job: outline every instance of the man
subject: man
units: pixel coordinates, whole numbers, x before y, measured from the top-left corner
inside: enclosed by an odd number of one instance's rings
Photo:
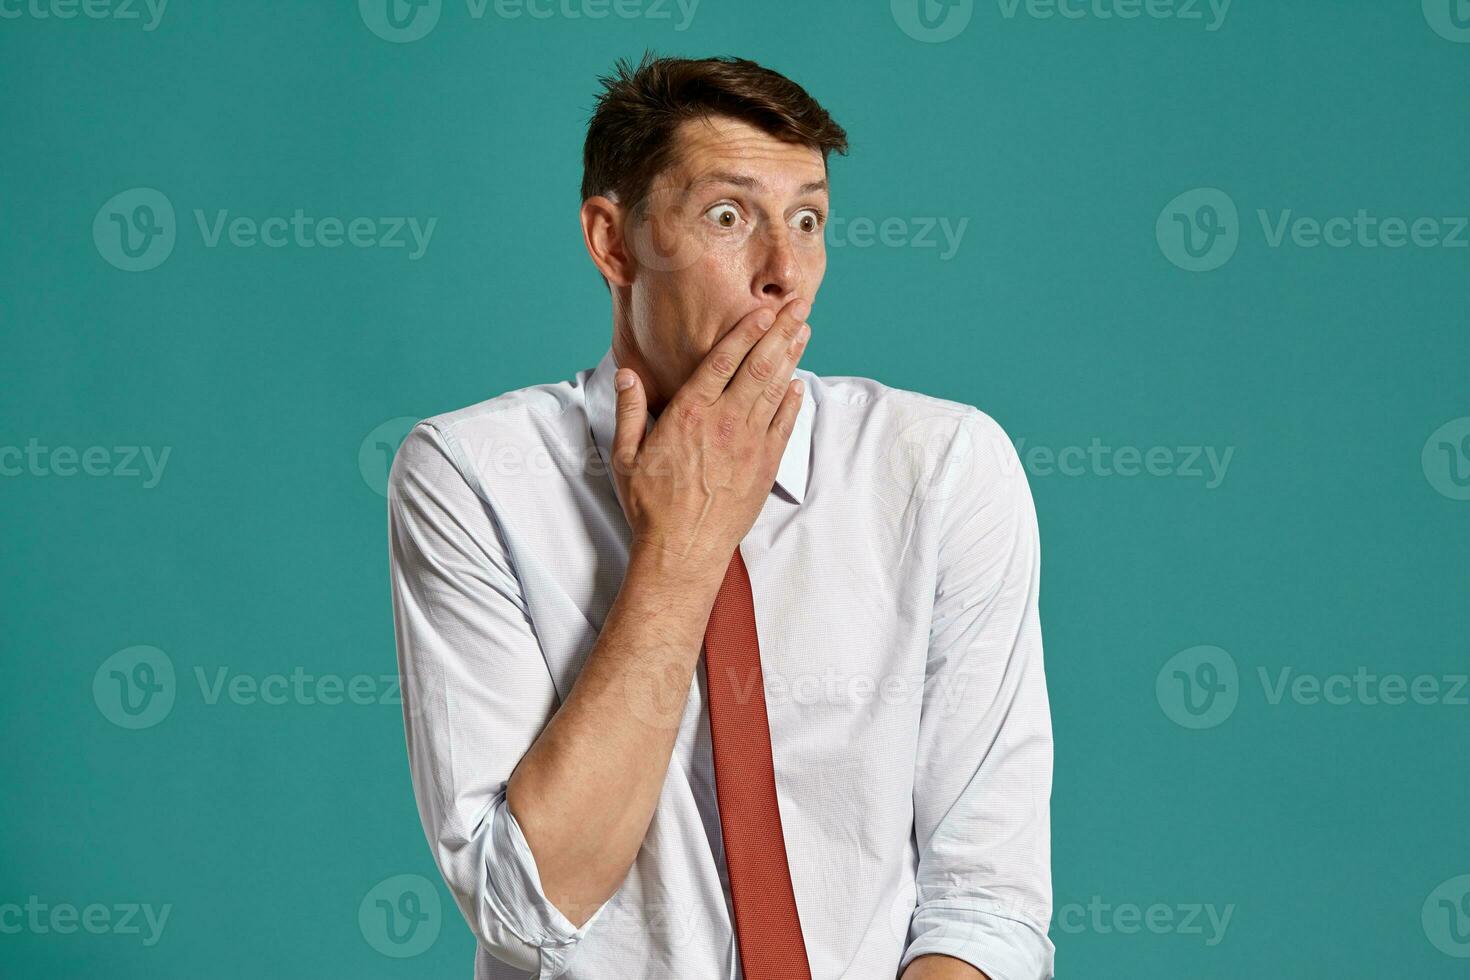
[[[419,810],[437,864],[478,941],[476,980],[530,977],[602,980],[1051,978],[1049,804],[1053,752],[1038,619],[1039,539],[1027,481],[1005,432],[978,409],[856,377],[820,377],[795,366],[809,338],[808,315],[824,276],[829,152],[846,153],[845,132],[796,83],[744,59],[646,59],[607,78],[586,137],[581,222],[585,244],[612,297],[612,344],[597,367],[420,422],[401,445],[389,481],[392,584],[410,763]]]

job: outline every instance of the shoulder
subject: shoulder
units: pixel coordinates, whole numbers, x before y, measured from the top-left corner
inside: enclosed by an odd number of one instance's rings
[[[998,421],[974,404],[889,385],[870,377],[838,375],[818,376],[800,372],[814,387],[821,411],[832,425],[861,429],[890,444],[922,444],[937,450],[946,448],[954,452],[972,452],[982,449],[993,455],[1015,456],[1012,439]]]
[[[575,439],[585,428],[585,406],[582,389],[591,369],[576,372],[570,379],[531,385],[508,391],[469,405],[428,416],[416,422],[399,446],[390,474],[390,485],[401,485],[415,477],[445,478],[453,474],[474,486],[478,484],[478,473],[489,458],[511,455],[521,463]]]
[[[570,410],[583,407],[583,386],[588,371],[579,371],[572,379],[536,384],[505,392],[470,405],[426,417],[417,425],[433,429],[445,435],[446,439],[457,440],[486,431],[506,431],[527,427],[536,429],[547,424],[555,424]]]
[[[1031,508],[1030,489],[1016,448],[1005,428],[991,415],[972,403],[888,385],[869,377],[829,376],[812,379],[819,399],[817,448],[826,465],[843,468],[851,477],[882,488],[885,498],[904,508],[916,507],[948,526],[965,523],[977,515],[1023,514]]]

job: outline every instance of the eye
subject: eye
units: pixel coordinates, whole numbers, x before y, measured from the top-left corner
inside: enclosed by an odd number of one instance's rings
[[[823,217],[822,213],[814,208],[804,208],[791,217],[792,227],[809,234],[817,232],[822,227]]]
[[[705,213],[705,217],[712,221],[720,228],[729,229],[736,227],[740,221],[740,213],[733,205],[727,202],[723,202],[712,207]]]

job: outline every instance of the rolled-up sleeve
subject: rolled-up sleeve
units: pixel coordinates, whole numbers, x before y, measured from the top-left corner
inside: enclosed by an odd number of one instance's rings
[[[901,969],[918,955],[943,954],[968,962],[995,980],[1050,980],[1054,974],[1054,946],[1047,933],[1052,903],[1050,868],[1050,803],[1053,751],[1039,617],[1039,535],[1031,492],[1015,448],[1000,426],[982,412],[972,409],[960,416],[946,462],[946,481],[934,495],[943,511],[936,586],[914,787],[915,838],[919,849],[917,906],[911,919]]]
[[[606,903],[579,930],[544,894],[534,857],[505,799],[509,776],[558,706],[557,697],[499,526],[475,474],[464,469],[451,432],[424,421],[410,431],[397,453],[388,482],[390,573],[407,745],[415,800],[436,864],[478,942],[498,959],[541,979],[562,975],[580,940],[593,928]]]

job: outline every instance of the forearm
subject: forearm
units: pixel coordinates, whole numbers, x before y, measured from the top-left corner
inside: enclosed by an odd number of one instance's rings
[[[619,593],[568,697],[517,766],[509,781],[506,800],[533,853],[546,897],[579,928],[617,890],[640,848],[661,791],[713,604],[725,568],[694,567],[651,549],[634,550]]]
[[[936,954],[930,954],[916,957],[902,974],[901,980],[990,980],[986,975],[968,963],[952,957]]]

